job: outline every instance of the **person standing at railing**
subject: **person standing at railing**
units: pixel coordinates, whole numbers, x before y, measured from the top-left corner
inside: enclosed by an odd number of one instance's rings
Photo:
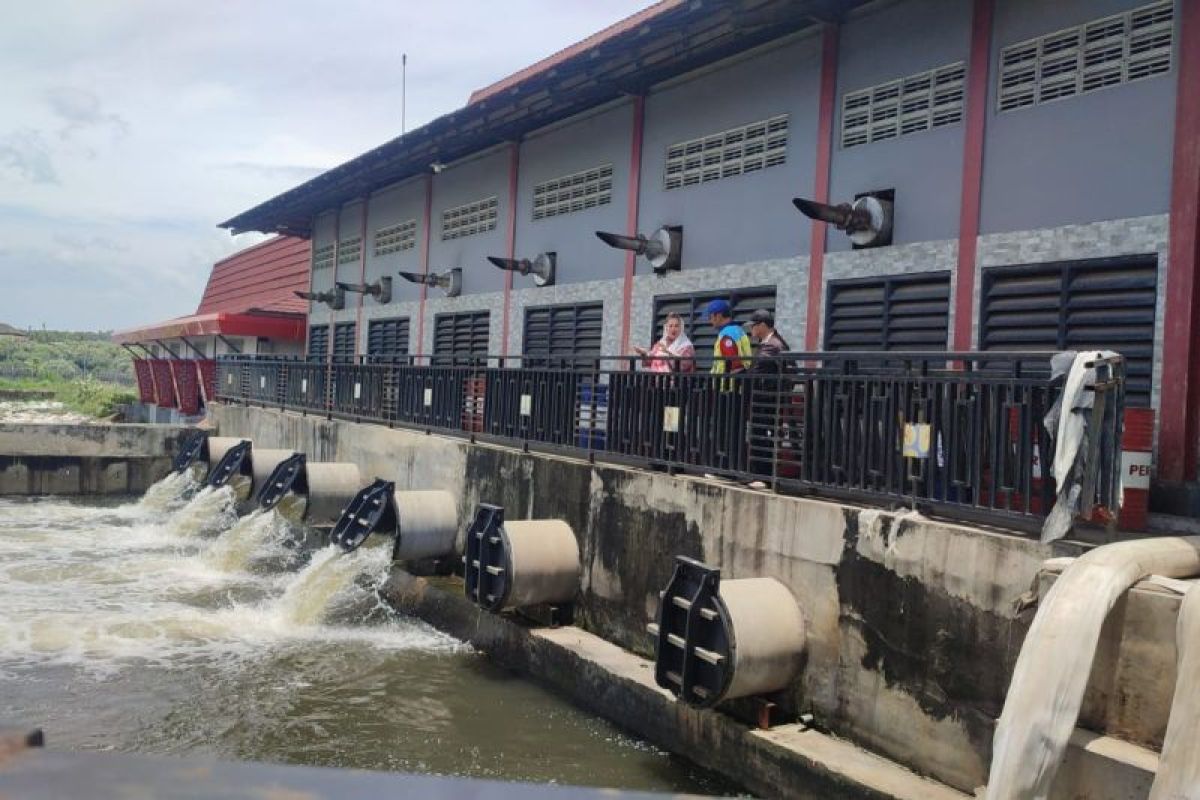
[[[790,345],[775,328],[774,316],[768,309],[757,309],[743,327],[757,343],[754,360],[749,370],[755,377],[751,388],[750,415],[751,423],[748,447],[750,471],[760,475],[772,475],[773,465],[781,449],[786,446],[787,428],[782,419],[790,410],[786,404],[790,401],[790,386],[784,385],[783,376],[789,364],[780,356],[790,350]],[[752,488],[761,488],[766,485],[757,480],[750,483]]]
[[[713,467],[735,471],[744,469],[748,393],[742,380],[732,377],[746,372],[751,362],[752,353],[750,339],[742,327],[733,320],[731,304],[727,300],[717,299],[707,305],[706,312],[710,325],[718,332],[713,347],[713,361],[709,372],[714,376],[725,376],[714,380],[712,403],[713,417],[711,421],[712,447],[707,459]]]
[[[642,363],[648,371],[663,373],[677,372],[688,373],[694,371],[695,348],[684,332],[683,319],[678,313],[669,313],[664,323],[662,337],[649,349],[638,346],[633,347],[634,352],[642,357]]]

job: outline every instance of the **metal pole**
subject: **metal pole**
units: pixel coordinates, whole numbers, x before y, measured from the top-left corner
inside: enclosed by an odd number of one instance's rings
[[[401,103],[401,135],[404,135],[406,131],[406,75],[407,53],[402,53],[402,70]]]

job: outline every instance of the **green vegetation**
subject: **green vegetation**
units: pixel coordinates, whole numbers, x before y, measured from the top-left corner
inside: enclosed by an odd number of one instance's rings
[[[136,401],[131,357],[123,348],[111,342],[107,332],[32,331],[27,338],[0,335],[0,389],[51,391],[57,400],[75,412],[103,418],[115,413],[119,405]]]
[[[0,336],[0,377],[73,379],[89,376],[113,382],[131,382],[133,378],[131,357],[125,350],[111,341],[108,332],[31,331],[26,338],[11,336]]]

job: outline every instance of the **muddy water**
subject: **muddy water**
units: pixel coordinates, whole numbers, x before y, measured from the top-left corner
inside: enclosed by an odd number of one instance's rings
[[[272,514],[236,521],[228,493],[201,491],[180,478],[156,487],[140,502],[100,507],[51,498],[0,501],[0,718],[41,725],[54,748],[213,755],[228,758],[699,793],[727,793],[732,787],[497,668],[470,648],[412,619],[399,617],[379,604],[373,591],[388,566],[387,542],[345,556],[329,548],[305,558],[291,546],[295,531]]]

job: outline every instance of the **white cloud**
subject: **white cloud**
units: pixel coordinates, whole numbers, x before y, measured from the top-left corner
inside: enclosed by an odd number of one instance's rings
[[[192,312],[214,261],[262,238],[248,234],[234,239],[214,225],[400,133],[400,52],[409,54],[407,119],[410,129],[462,105],[470,93],[643,7],[648,0],[511,0],[505,3],[448,0],[435,6],[355,0],[338,3],[299,0],[286,6],[218,0],[206,3],[171,4],[141,0],[46,0],[14,9],[0,33],[0,227],[0,322],[81,329],[123,327]]]

